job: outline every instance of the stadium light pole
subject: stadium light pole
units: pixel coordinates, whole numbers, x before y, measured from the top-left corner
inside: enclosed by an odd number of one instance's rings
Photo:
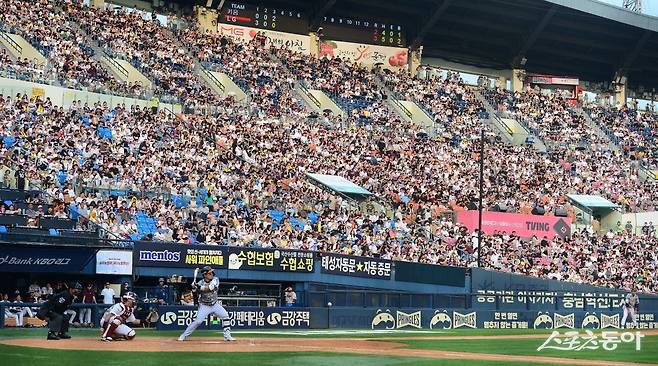
[[[477,262],[478,268],[481,268],[482,230],[483,201],[483,182],[484,160],[484,138],[485,134],[484,131],[484,127],[481,122],[480,146],[479,163],[479,194],[478,217],[478,248],[477,252],[478,256]]]

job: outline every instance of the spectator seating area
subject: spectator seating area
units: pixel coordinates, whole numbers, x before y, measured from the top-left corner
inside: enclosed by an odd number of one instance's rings
[[[619,146],[628,157],[638,161],[643,165],[652,169],[658,169],[658,114],[652,111],[646,111],[642,112],[627,105],[620,108],[616,108],[609,110],[593,104],[583,107],[589,115],[605,131],[613,143]]]
[[[93,58],[95,51],[85,43],[85,37],[73,28],[67,16],[67,3],[63,1],[38,0],[34,1],[18,0],[7,0],[0,3],[0,24],[4,31],[19,34],[48,59],[47,65],[39,66],[34,65],[26,66],[26,61],[11,63],[6,59],[3,69],[24,75],[24,79],[39,81],[71,88],[118,95],[135,96],[144,96],[132,86],[115,79],[112,74]],[[24,74],[29,72],[36,74],[32,77]]]
[[[282,115],[299,116],[304,110],[303,104],[292,95],[291,91],[294,87],[294,77],[281,65],[272,58],[270,52],[262,46],[257,36],[250,42],[246,43],[224,36],[204,31],[193,25],[181,30],[178,34],[180,42],[188,46],[206,69],[225,73],[250,96],[250,105],[260,117],[278,117]]]
[[[49,200],[42,199],[43,194],[39,191],[28,191],[3,188],[0,192],[0,240],[7,241],[39,241],[41,237],[52,236],[63,236],[69,238],[97,238],[99,233],[87,230],[78,225],[78,221],[72,218],[63,202],[57,199]],[[9,174],[5,169],[2,173]]]
[[[285,49],[276,49],[276,54],[286,66],[307,88],[321,90],[325,92],[348,116],[348,124],[358,123],[362,125],[391,128],[391,125],[398,125],[400,121],[393,111],[385,103],[386,95],[376,82],[377,74],[355,63],[337,58],[330,59],[313,57]]]
[[[403,72],[391,73],[382,75],[384,82],[399,98],[416,102],[435,122],[435,133],[443,135],[445,138],[449,138],[454,145],[459,145],[463,138],[471,138],[479,134],[481,118],[485,119],[489,117],[482,103],[477,100],[475,95],[472,91],[460,78],[458,74],[448,72],[444,78],[438,77],[423,79],[416,77],[412,77]]]
[[[600,136],[586,123],[584,116],[578,114],[566,98],[558,92],[548,95],[544,95],[537,89],[529,89],[522,92],[512,92],[498,88],[497,89],[481,88],[481,93],[503,116],[516,119],[535,133],[554,149],[573,147],[581,149],[591,148],[595,150],[608,144],[608,139]]]
[[[324,251],[457,266],[473,266],[477,261],[477,236],[446,218],[445,214],[470,208],[477,202],[481,119],[487,115],[474,93],[455,73],[429,80],[397,73],[381,76],[391,90],[422,105],[436,121],[437,133],[428,136],[419,127],[401,120],[385,105],[385,94],[377,81],[378,74],[340,59],[318,59],[283,49],[265,50],[256,40],[246,44],[190,28],[175,34],[151,18],[113,9],[97,10],[71,4],[65,7],[66,19],[77,22],[109,53],[126,58],[156,82],[156,95],[185,102],[188,113],[178,116],[135,106],[75,103],[65,109],[46,99],[24,95],[0,96],[0,130],[3,171],[11,171],[9,188],[30,189],[38,186],[52,200],[53,212],[77,221],[76,228],[98,226],[124,239],[286,248]],[[535,206],[542,206],[549,215],[564,207],[573,219],[574,211],[565,198],[570,193],[602,195],[628,211],[655,210],[658,204],[657,183],[638,179],[637,166],[624,154],[612,151],[559,96],[543,96],[531,90],[516,93],[483,91],[501,110],[527,122],[558,146],[544,155],[527,146],[507,146],[486,131],[484,206],[505,204],[511,212],[530,213]],[[492,268],[534,276],[654,292],[658,291],[656,237],[613,230],[603,234],[580,230],[567,240],[523,239],[509,232],[484,237],[483,263]],[[343,127],[316,122],[290,93],[294,78],[328,93],[349,113]],[[362,211],[351,201],[308,183],[306,173],[338,174],[373,192],[380,210]],[[250,93],[248,108],[213,93],[193,72],[195,58],[234,77]],[[219,107],[212,116],[195,113],[198,106],[209,104]],[[19,24],[25,32],[41,32]],[[47,12],[58,13],[42,0]],[[586,149],[576,148],[584,141],[589,141]]]

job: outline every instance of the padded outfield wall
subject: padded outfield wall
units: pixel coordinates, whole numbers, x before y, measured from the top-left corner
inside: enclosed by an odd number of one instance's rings
[[[369,328],[376,329],[497,328],[585,327],[612,328],[620,326],[622,313],[621,308],[625,293],[617,290],[564,282],[546,280],[492,271],[392,261],[378,258],[352,257],[333,254],[274,249],[174,244],[170,243],[136,242],[132,253],[132,263],[128,266],[126,255],[114,263],[125,271],[132,272],[133,279],[149,277],[167,277],[176,274],[191,278],[195,267],[211,264],[222,281],[240,282],[294,283],[303,307],[289,308],[229,307],[235,327],[276,328]],[[0,272],[55,274],[70,273],[107,274],[109,268],[97,269],[97,261],[107,267],[108,248],[84,248],[83,252],[43,245],[0,244]],[[159,329],[183,327],[195,316],[195,307],[160,307]],[[658,296],[641,295],[639,320],[642,328],[655,328],[658,320]],[[216,321],[210,318],[207,327],[214,328]]]

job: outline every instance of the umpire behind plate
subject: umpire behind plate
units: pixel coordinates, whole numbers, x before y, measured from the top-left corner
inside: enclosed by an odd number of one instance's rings
[[[53,295],[44,303],[41,306],[37,313],[39,319],[48,321],[49,332],[47,336],[47,340],[71,339],[71,336],[67,334],[69,327],[69,316],[64,313],[69,307],[78,293],[82,290],[82,286],[76,282],[71,282],[66,290]]]

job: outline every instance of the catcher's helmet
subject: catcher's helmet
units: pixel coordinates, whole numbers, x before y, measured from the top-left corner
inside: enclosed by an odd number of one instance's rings
[[[130,299],[134,301],[135,302],[137,302],[138,298],[137,294],[133,293],[135,292],[127,292],[122,296],[122,300],[126,301],[124,300]]]
[[[201,274],[204,275],[209,272],[214,273],[214,270],[209,266],[204,266],[201,270]]]

